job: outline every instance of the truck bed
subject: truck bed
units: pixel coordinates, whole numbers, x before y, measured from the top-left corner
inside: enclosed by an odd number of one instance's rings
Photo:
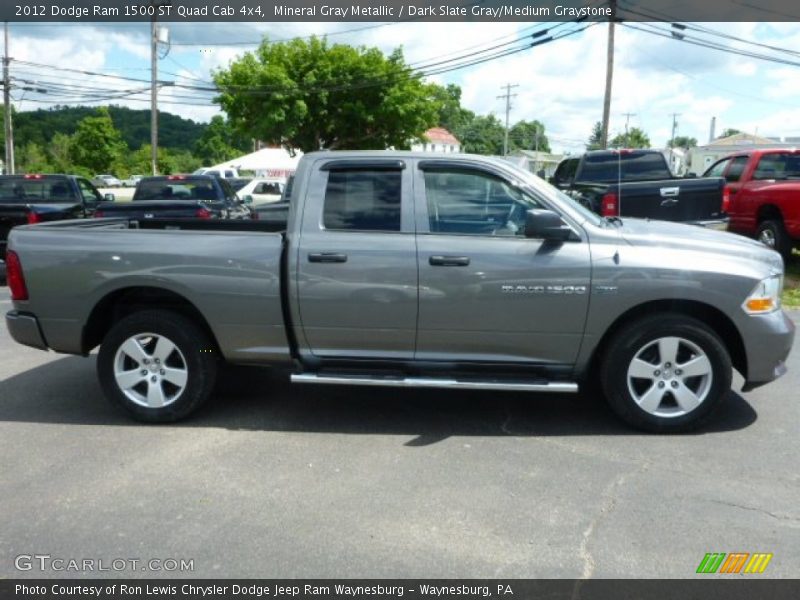
[[[283,318],[281,275],[284,239],[275,226],[257,221],[181,220],[151,219],[143,220],[103,218],[91,220],[72,220],[15,228],[11,233],[12,244],[22,257],[29,288],[37,291],[25,308],[39,317],[42,333],[49,347],[60,352],[85,354],[100,342],[82,327],[89,319],[92,309],[133,289],[158,288],[172,295],[166,302],[189,302],[197,307],[218,342],[220,351],[226,359],[240,362],[289,361],[289,349]]]

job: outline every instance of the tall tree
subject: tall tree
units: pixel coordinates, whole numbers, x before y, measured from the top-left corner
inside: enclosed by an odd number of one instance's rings
[[[586,146],[587,150],[595,150],[602,149],[602,123],[599,121],[594,124],[594,125],[590,136],[587,141]]]
[[[446,129],[458,137],[457,132],[461,131],[474,119],[475,114],[461,106],[461,97],[462,91],[460,87],[454,84],[448,84],[447,87],[433,84],[431,86],[431,93],[432,101],[437,104],[438,116],[438,125]]]
[[[242,152],[234,146],[234,134],[233,129],[222,116],[217,115],[213,117],[195,144],[194,151],[195,155],[206,165],[213,165],[239,156]]]
[[[101,173],[109,171],[114,162],[126,151],[126,146],[122,139],[120,132],[115,128],[107,107],[97,108],[95,115],[86,117],[79,122],[71,144],[71,158],[73,162],[95,173]]]
[[[498,155],[502,153],[504,134],[505,130],[503,124],[492,114],[484,116],[476,116],[456,134],[460,141],[464,152],[487,155]]]
[[[644,131],[636,127],[632,127],[627,134],[623,133],[618,134],[610,141],[609,146],[613,148],[651,148],[651,143],[649,137]]]
[[[543,124],[537,120],[527,121],[522,120],[518,122],[510,128],[509,134],[510,146],[512,150],[520,149],[531,150],[537,149],[541,152],[545,152],[549,153],[551,151],[548,138],[545,133],[545,128]]]
[[[668,146],[672,148],[679,148],[688,150],[689,149],[697,146],[697,139],[693,137],[685,136],[678,136],[668,142]]]
[[[281,144],[289,150],[343,149],[348,148],[383,149],[392,146],[405,149],[437,121],[437,105],[430,101],[431,87],[412,73],[399,49],[387,57],[379,49],[328,43],[326,39],[313,37],[308,40],[297,39],[286,42],[269,44],[265,39],[257,51],[248,53],[213,74],[214,82],[223,91],[215,99],[226,112],[237,130],[269,143]]]

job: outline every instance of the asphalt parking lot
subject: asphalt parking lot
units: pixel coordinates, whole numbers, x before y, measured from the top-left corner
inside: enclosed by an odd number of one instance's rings
[[[193,559],[193,577],[609,577],[691,578],[706,552],[772,552],[774,556],[764,577],[800,577],[800,393],[800,352],[789,357],[789,373],[777,383],[744,395],[733,394],[709,429],[686,436],[641,435],[626,428],[596,398],[332,387],[291,387],[278,375],[259,369],[227,369],[214,400],[189,422],[164,427],[135,424],[105,402],[95,377],[94,360],[42,352],[16,345],[0,327],[0,577],[81,576],[81,572],[16,571],[13,559],[22,554],[45,554],[66,559]],[[7,288],[1,287],[0,312],[10,309]],[[123,571],[118,576],[160,576],[166,573]]]

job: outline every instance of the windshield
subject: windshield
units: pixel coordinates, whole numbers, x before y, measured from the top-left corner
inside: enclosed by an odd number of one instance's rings
[[[597,214],[586,208],[571,197],[559,190],[542,179],[527,171],[510,163],[504,163],[503,166],[512,170],[520,180],[524,187],[528,188],[535,194],[542,195],[556,204],[556,205],[565,207],[571,212],[573,217],[579,221],[587,221],[598,226],[603,223],[603,219]]]
[[[77,201],[76,195],[66,178],[60,177],[49,177],[45,176],[33,178],[22,176],[5,176],[0,178],[0,203],[45,203],[49,202],[58,203]]]

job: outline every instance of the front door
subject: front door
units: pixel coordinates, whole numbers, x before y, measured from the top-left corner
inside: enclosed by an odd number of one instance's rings
[[[418,258],[420,293],[416,358],[420,360],[453,360],[489,363],[571,364],[575,361],[583,333],[590,291],[590,247],[586,241],[549,242],[524,237],[524,227],[527,209],[548,207],[541,200],[515,187],[499,172],[459,166],[453,161],[426,160],[420,162],[415,175],[418,238]]]
[[[299,313],[306,345],[315,356],[331,358],[386,359],[408,360],[413,358],[417,315],[417,277],[411,173],[401,160],[329,160],[311,176],[302,221],[301,237],[296,258]]]

